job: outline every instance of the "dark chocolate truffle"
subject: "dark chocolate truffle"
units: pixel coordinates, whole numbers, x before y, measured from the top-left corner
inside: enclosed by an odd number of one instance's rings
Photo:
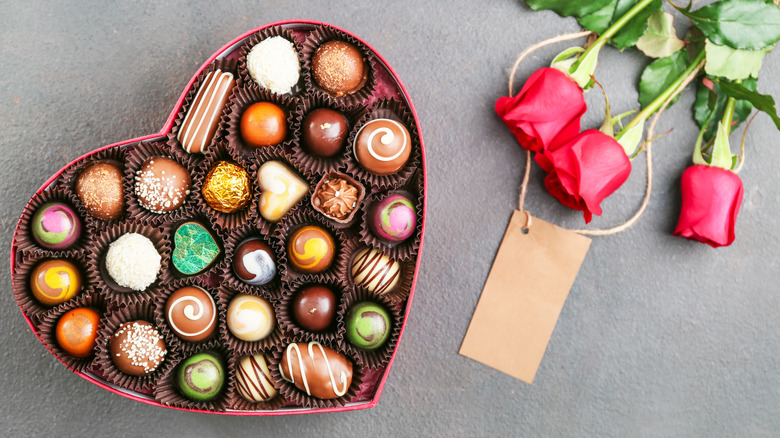
[[[183,396],[195,401],[208,401],[217,397],[221,392],[225,383],[225,370],[221,360],[216,354],[209,352],[204,352],[193,355],[182,362],[177,369],[177,384]]]
[[[345,317],[345,323],[346,337],[349,342],[356,347],[366,350],[373,350],[382,346],[389,339],[391,324],[390,317],[386,310],[381,306],[372,302],[361,302],[352,306],[347,313]]]
[[[138,320],[123,323],[111,337],[109,341],[109,347],[111,358],[116,367],[123,373],[135,376],[143,376],[153,373],[163,361],[167,352],[165,343],[157,328],[147,321]]]
[[[96,344],[97,331],[99,319],[98,313],[94,310],[89,308],[75,308],[62,315],[56,326],[55,333],[58,344],[65,352],[71,356],[82,359],[91,356],[94,352],[94,348]]]
[[[302,143],[306,151],[313,155],[320,157],[330,157],[339,153],[343,148],[348,131],[348,125],[346,117],[341,112],[326,108],[319,108],[312,111],[305,117],[302,127]]]
[[[284,110],[275,104],[268,102],[258,102],[247,108],[241,117],[240,124],[241,135],[244,140],[249,146],[256,147],[272,146],[283,142],[287,134],[287,129],[286,114]]]
[[[362,53],[353,45],[342,41],[334,40],[321,45],[315,52],[312,61],[312,76],[318,86],[332,96],[337,97],[353,93],[363,87],[368,77],[368,64]]]
[[[279,370],[282,378],[292,383],[301,391],[305,391],[308,395],[322,399],[332,399],[344,396],[347,392],[352,382],[353,370],[353,364],[343,355],[317,342],[293,343],[287,346],[282,356],[279,366]]]
[[[308,225],[300,228],[293,232],[288,241],[288,255],[290,264],[298,271],[306,273],[316,273],[321,272],[329,268],[333,262],[336,250],[333,238],[328,231],[319,226]]]
[[[406,127],[396,121],[388,119],[376,119],[368,122],[359,130],[354,142],[353,149],[355,157],[364,169],[375,175],[389,175],[397,172],[404,167],[410,156],[412,145],[409,132]]]
[[[82,278],[79,270],[72,262],[62,259],[51,259],[43,262],[35,267],[30,277],[30,286],[33,296],[41,303],[48,306],[53,306],[66,302],[80,292],[82,285]]]
[[[239,243],[234,253],[232,263],[234,272],[239,279],[248,284],[258,286],[269,283],[273,279],[276,274],[276,262],[274,254],[271,248],[259,238],[250,238]]]
[[[217,311],[215,303],[211,295],[201,288],[196,286],[186,286],[177,290],[170,295],[166,302],[165,309],[165,317],[172,331],[179,337],[187,341],[196,342],[209,338],[215,332],[217,325]]]
[[[146,159],[135,177],[135,193],[141,206],[154,213],[166,213],[179,209],[185,202],[190,192],[191,180],[188,170],[173,159],[166,157],[154,156]]]
[[[81,171],[76,181],[75,191],[88,213],[93,217],[104,220],[116,220],[122,215],[124,206],[122,171],[117,164],[109,162],[99,162],[88,166]]]
[[[317,332],[327,330],[332,324],[335,316],[336,308],[336,299],[332,290],[326,287],[317,285],[312,285],[304,287],[293,299],[292,304],[293,314],[297,323],[302,327],[308,330]]]

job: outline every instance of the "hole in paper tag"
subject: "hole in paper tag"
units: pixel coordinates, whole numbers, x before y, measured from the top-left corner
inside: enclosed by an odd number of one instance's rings
[[[591,239],[515,210],[491,269],[459,353],[528,383],[532,383],[562,308],[591,243]]]

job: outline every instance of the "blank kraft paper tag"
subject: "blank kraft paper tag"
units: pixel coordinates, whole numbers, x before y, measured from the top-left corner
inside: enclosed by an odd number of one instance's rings
[[[515,211],[512,217],[484,287],[469,327],[460,349],[460,354],[480,362],[528,383],[532,383],[562,308],[589,248],[592,239],[532,217],[530,227],[524,232],[528,216],[523,212]]]

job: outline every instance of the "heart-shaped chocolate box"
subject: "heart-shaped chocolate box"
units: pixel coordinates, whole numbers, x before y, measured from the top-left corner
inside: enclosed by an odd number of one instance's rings
[[[298,20],[273,23],[240,35],[209,58],[190,81],[160,132],[102,147],[73,161],[43,184],[23,212],[12,243],[11,262],[15,298],[34,333],[54,356],[83,378],[110,391],[141,402],[191,411],[238,415],[280,415],[364,409],[377,405],[410,310],[419,266],[425,222],[425,155],[419,121],[403,84],[386,61],[367,44],[347,31],[319,22]],[[291,383],[280,368],[287,345],[299,342],[306,357],[306,344],[328,347],[354,365],[352,379],[345,393],[334,399],[320,400]],[[353,144],[361,128],[373,119],[391,119],[409,129],[411,155],[401,170],[381,177],[365,171],[353,152]],[[160,215],[141,207],[133,180],[146,159],[153,156],[169,156],[189,171],[192,183],[183,208]],[[127,376],[113,365],[108,348],[109,339],[123,322],[143,319],[157,326],[168,350],[160,367],[144,377]],[[204,155],[187,153],[177,138],[190,108],[196,103],[200,87],[215,70],[231,72],[237,80]],[[137,293],[120,286],[106,273],[105,258],[109,244],[126,233],[140,233],[151,241],[161,256],[161,270],[151,285]],[[262,40],[279,36],[292,42],[301,60],[300,81],[286,95],[272,93],[255,84],[247,69],[246,53]],[[322,90],[312,76],[312,56],[319,47],[333,40],[346,42],[359,49],[368,63],[368,73],[359,90],[339,97]],[[176,290],[192,284],[206,290],[216,303],[217,329],[212,337],[192,343],[175,335],[166,318],[166,299]],[[125,207],[121,218],[107,222],[89,214],[74,190],[76,178],[85,167],[105,161],[121,167]],[[306,181],[310,190],[276,224],[265,220],[259,204],[264,188],[257,178],[260,167],[268,161],[278,161]],[[213,210],[203,197],[203,187],[208,172],[221,160],[235,164],[247,170],[252,186],[251,204],[242,211],[228,214]],[[324,106],[344,113],[349,130],[345,150],[327,159],[309,155],[301,143],[301,125],[307,114]],[[259,342],[242,341],[231,334],[226,322],[229,303],[239,293],[262,297],[272,304],[278,322],[272,334]],[[47,307],[34,297],[30,285],[34,269],[47,259],[67,259],[82,276],[81,292],[62,304]],[[225,386],[217,397],[209,401],[195,401],[185,396],[177,383],[176,372],[186,359],[201,352],[215,353],[224,366]],[[80,238],[67,248],[53,249],[42,247],[32,236],[32,218],[42,205],[55,201],[69,205],[78,215],[82,229]],[[291,235],[305,225],[317,225],[332,235],[336,254],[331,268],[318,274],[301,273],[290,261],[287,242]],[[242,113],[254,102],[272,102],[285,110],[288,133],[280,145],[254,149],[245,144],[239,129]],[[361,350],[346,337],[346,314],[353,304],[368,301],[386,309],[392,326],[388,340],[377,350]],[[81,359],[69,355],[58,343],[55,327],[64,313],[81,306],[96,309],[99,316],[97,342],[92,355]],[[231,261],[237,245],[248,237],[258,237],[268,243],[276,256],[277,276],[265,286],[247,285],[235,275]],[[396,244],[378,237],[368,222],[379,202],[397,193],[413,202],[417,221],[412,236]],[[337,315],[331,327],[317,333],[300,326],[293,315],[292,300],[305,285],[322,285],[335,291]],[[215,240],[204,239],[210,250],[216,241],[220,254],[203,272],[187,276],[171,256],[187,240],[175,231],[192,220],[204,226]],[[239,362],[244,356],[264,353],[278,396],[266,402],[248,402],[236,384]],[[375,248],[398,262],[397,284],[389,290],[364,288],[352,268],[364,248]],[[360,188],[356,212],[345,217],[328,217],[314,195],[337,173]]]

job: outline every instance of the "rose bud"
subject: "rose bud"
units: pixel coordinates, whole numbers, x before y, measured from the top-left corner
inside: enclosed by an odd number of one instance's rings
[[[593,214],[601,216],[602,210],[600,204],[602,200],[609,196],[626,181],[631,171],[631,163],[622,146],[612,137],[592,128],[584,132],[553,150],[537,154],[536,159],[543,168],[549,172],[545,180],[545,186],[549,193],[566,206],[583,212],[586,223],[590,222]]]
[[[705,243],[713,247],[728,246],[734,241],[735,237],[734,231],[738,213],[742,202],[744,189],[740,177],[732,171],[726,169],[704,165],[695,165],[686,169],[683,173],[681,181],[682,195],[682,208],[674,235],[683,237]]]
[[[563,143],[576,136],[580,129],[580,120],[586,109],[582,89],[566,74],[554,68],[543,68],[536,71],[525,83],[521,91],[515,97],[500,97],[495,104],[496,111],[515,136],[523,148],[536,152],[547,150],[555,143]]]

